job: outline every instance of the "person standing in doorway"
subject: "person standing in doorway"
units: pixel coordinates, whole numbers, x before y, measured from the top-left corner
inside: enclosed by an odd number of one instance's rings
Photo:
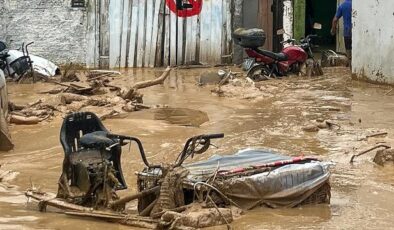
[[[352,0],[345,0],[338,8],[336,14],[333,19],[332,23],[331,34],[334,35],[336,34],[338,21],[341,17],[343,17],[344,27],[344,38],[346,51],[349,59],[351,60],[352,50]]]

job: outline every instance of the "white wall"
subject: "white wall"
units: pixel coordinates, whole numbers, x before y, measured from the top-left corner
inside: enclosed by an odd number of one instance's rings
[[[353,0],[353,53],[352,70],[354,75],[358,78],[380,83],[394,84],[394,0]]]

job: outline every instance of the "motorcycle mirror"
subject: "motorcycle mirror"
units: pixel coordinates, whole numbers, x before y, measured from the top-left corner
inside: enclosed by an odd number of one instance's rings
[[[318,23],[314,23],[313,26],[314,29],[321,30],[322,28],[322,24]]]
[[[283,28],[278,30],[277,30],[276,34],[278,35],[282,35],[285,34],[285,30]]]

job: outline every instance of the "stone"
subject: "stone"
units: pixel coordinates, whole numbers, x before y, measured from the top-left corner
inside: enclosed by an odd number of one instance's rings
[[[319,128],[315,125],[309,125],[302,128],[302,130],[306,132],[318,132],[319,130]]]
[[[378,150],[373,160],[376,164],[383,166],[388,162],[394,163],[394,149],[388,149],[384,150]]]

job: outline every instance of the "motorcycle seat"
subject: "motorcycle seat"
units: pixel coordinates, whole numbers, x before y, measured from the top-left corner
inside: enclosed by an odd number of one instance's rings
[[[276,53],[269,51],[258,48],[257,47],[256,52],[257,52],[262,55],[267,56],[275,60],[280,61],[287,61],[288,59],[287,55],[283,53]]]
[[[116,143],[115,141],[107,137],[107,135],[108,133],[104,131],[97,131],[95,132],[90,133],[83,135],[80,139],[80,143],[82,147],[87,148],[97,148],[108,147]]]

